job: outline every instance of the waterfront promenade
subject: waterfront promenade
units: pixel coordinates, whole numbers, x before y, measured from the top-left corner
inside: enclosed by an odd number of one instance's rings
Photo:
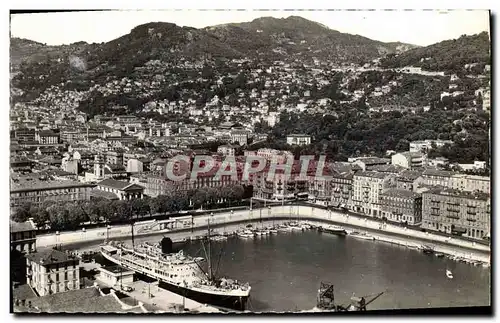
[[[471,259],[473,254],[481,255],[480,260],[490,263],[490,246],[464,240],[402,227],[390,224],[383,224],[377,221],[316,207],[313,205],[309,206],[301,205],[285,205],[249,210],[242,210],[194,216],[190,226],[177,230],[168,230],[148,229],[155,227],[151,225],[154,221],[137,222],[134,226],[134,236],[139,237],[159,235],[169,232],[169,236],[174,240],[178,240],[206,233],[201,229],[206,228],[209,221],[212,228],[228,225],[226,231],[235,230],[229,228],[229,224],[240,224],[246,222],[257,222],[261,220],[270,219],[312,221],[319,223],[339,224],[348,228],[359,229],[385,236],[390,236],[410,242],[426,242],[448,246],[447,254],[467,254]],[[50,234],[37,236],[37,248],[43,248],[61,244],[66,246],[93,241],[97,244],[107,239],[125,238],[131,236],[131,225],[121,225],[108,228],[95,228],[84,231],[62,232],[58,234]]]

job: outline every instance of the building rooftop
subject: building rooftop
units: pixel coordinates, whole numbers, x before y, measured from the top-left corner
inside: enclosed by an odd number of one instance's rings
[[[357,158],[355,162],[362,162],[366,165],[387,164],[391,163],[391,159],[387,158],[371,157],[359,157],[361,158]]]
[[[120,181],[112,179],[106,179],[98,183],[96,185],[109,187],[117,189],[122,190],[131,185],[131,183],[123,181]]]
[[[376,172],[370,171],[362,171],[364,172],[359,172],[354,175],[356,177],[369,177],[374,178],[383,179],[389,176],[389,174],[387,173]]]
[[[398,153],[406,157],[413,158],[423,158],[424,156],[424,154],[420,152],[415,152],[405,151],[407,152]]]
[[[375,171],[385,173],[395,173],[395,174],[399,173],[405,169],[404,167],[398,165],[386,164],[381,164],[383,165],[378,164],[371,167],[370,166],[370,171]]]
[[[473,192],[459,190],[455,189],[434,187],[425,192],[422,193],[425,194],[432,194],[446,196],[456,197],[470,199],[478,200],[482,200],[486,201],[490,199],[490,194],[482,192],[477,191]]]
[[[104,191],[96,188],[95,188],[90,191],[90,196],[94,198],[103,198],[109,200],[117,200],[119,199],[117,195],[111,192]]]
[[[60,134],[53,132],[55,131],[49,130],[41,130],[43,131],[39,131],[39,136],[57,136]]]
[[[49,249],[47,250],[39,251],[30,254],[26,256],[29,260],[45,265],[55,264],[59,263],[63,263],[72,260],[77,260],[73,256],[61,251],[53,249]]]
[[[396,197],[405,198],[417,198],[421,196],[420,194],[408,190],[392,188],[383,192],[381,195],[386,196]]]
[[[94,186],[93,184],[83,183],[78,182],[69,180],[55,180],[45,175],[37,174],[30,174],[28,175],[12,177],[11,182],[10,192],[20,192],[42,190],[61,189],[65,188],[84,187],[90,187]]]
[[[490,177],[486,176],[473,175],[465,174],[455,174],[451,176],[455,178],[462,178],[470,180],[485,181],[490,181]]]
[[[310,137],[310,135],[304,134],[288,134],[287,137]]]
[[[17,222],[10,220],[10,232],[22,232],[36,230],[32,222],[28,221],[24,222]]]
[[[442,143],[453,143],[453,141],[452,140],[448,140],[432,139],[426,139],[428,140],[423,140],[411,141],[410,144],[427,144],[431,142]]]
[[[130,270],[125,268],[118,265],[113,265],[115,266],[108,266],[102,267],[98,270],[101,270],[108,271],[108,272],[116,274],[121,273],[133,272],[133,270]]]
[[[414,170],[405,170],[400,173],[399,174],[396,179],[400,181],[410,181],[412,182],[421,176],[422,176],[422,171]]]
[[[446,177],[450,177],[455,174],[454,172],[442,170],[434,169],[425,169],[423,173],[424,176],[433,176]]]
[[[40,312],[73,313],[113,313],[136,312],[136,308],[130,309],[123,309],[122,306],[114,296],[110,294],[102,296],[96,287],[89,287],[91,288],[86,288],[53,294],[37,298],[31,300],[31,304],[32,308],[37,308]]]

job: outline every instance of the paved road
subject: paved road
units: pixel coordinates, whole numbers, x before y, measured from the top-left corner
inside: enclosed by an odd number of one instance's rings
[[[266,209],[244,210],[193,217],[192,224],[184,229],[173,232],[167,230],[161,231],[152,231],[148,232],[144,230],[140,234],[136,234],[136,242],[144,239],[167,234],[174,240],[182,239],[193,236],[206,234],[206,227],[209,222],[212,228],[227,226],[225,230],[237,230],[243,223],[258,222],[264,219],[311,220],[341,224],[346,226],[384,234],[412,240],[426,241],[463,249],[463,252],[472,252],[490,255],[490,250],[489,246],[463,240],[420,231],[389,224],[382,227],[380,222],[365,218],[362,218],[339,212],[326,210],[312,206],[297,205],[273,206]],[[106,239],[128,240],[131,235],[131,226],[122,226],[109,229],[101,228],[93,229],[86,232],[64,232],[59,235],[50,235],[37,237],[37,247],[46,247],[58,244],[69,246],[97,245]],[[230,227],[227,223],[233,223]],[[136,228],[141,226],[136,224]],[[135,234],[137,229],[133,229]]]

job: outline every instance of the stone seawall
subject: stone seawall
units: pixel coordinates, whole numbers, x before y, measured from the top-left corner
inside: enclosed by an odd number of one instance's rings
[[[312,206],[294,205],[274,206],[266,208],[219,213],[212,215],[202,215],[193,217],[193,225],[180,230],[158,230],[158,226],[151,226],[151,221],[139,222],[134,225],[134,236],[138,237],[159,235],[168,232],[187,232],[186,237],[190,236],[191,231],[206,227],[210,217],[210,225],[215,227],[227,224],[242,222],[253,222],[268,219],[283,219],[315,221],[319,223],[331,223],[364,230],[409,241],[421,241],[439,244],[461,249],[465,252],[473,252],[481,254],[489,259],[490,247],[473,242],[455,238],[445,237],[431,233],[410,229],[406,229],[395,225],[387,224],[382,227],[380,222],[348,215],[334,211],[330,211]],[[56,245],[68,245],[94,241],[102,241],[106,239],[121,238],[131,236],[131,225],[122,225],[109,228],[97,228],[84,231],[62,232],[58,234],[50,234],[37,236],[37,248],[49,247]],[[147,230],[151,227],[155,227],[156,229]]]

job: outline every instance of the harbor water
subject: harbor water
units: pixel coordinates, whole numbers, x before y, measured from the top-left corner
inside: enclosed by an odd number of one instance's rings
[[[385,291],[383,295],[368,306],[368,309],[394,309],[467,306],[490,306],[490,269],[429,255],[417,250],[375,241],[359,240],[350,236],[344,237],[310,230],[306,231],[279,232],[278,234],[248,238],[230,237],[227,241],[212,242],[212,264],[214,273],[250,283],[252,290],[248,309],[252,311],[289,311],[310,310],[315,306],[318,289],[321,281],[332,283],[335,287],[335,296],[337,304],[348,304],[352,295],[361,296],[370,295]],[[201,242],[195,241],[185,245],[184,250],[192,256],[205,256]],[[447,269],[453,272],[454,279],[448,279],[445,274]]]

